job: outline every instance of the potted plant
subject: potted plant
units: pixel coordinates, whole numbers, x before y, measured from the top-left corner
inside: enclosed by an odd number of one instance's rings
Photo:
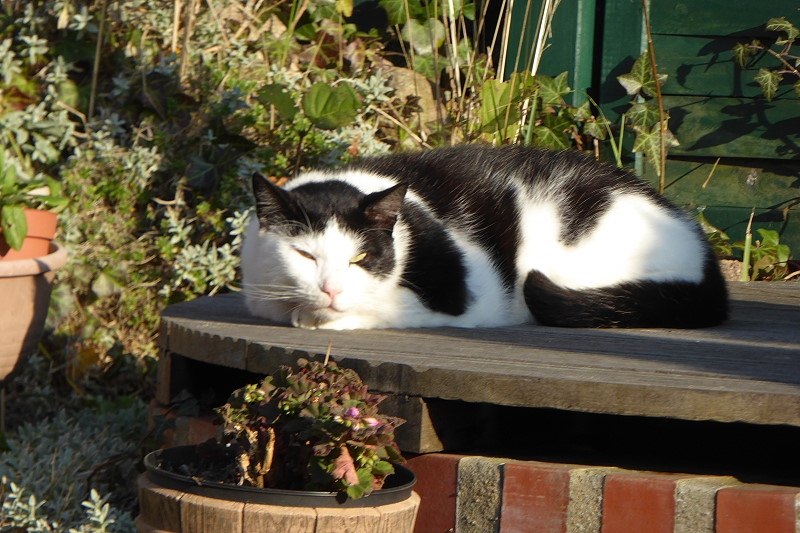
[[[244,530],[253,525],[279,525],[286,531],[344,531],[342,524],[357,521],[365,531],[412,532],[420,497],[411,491],[415,480],[413,473],[399,463],[404,462],[394,441],[394,429],[405,421],[378,413],[378,404],[384,397],[370,392],[355,371],[342,368],[327,360],[323,362],[300,359],[297,368],[282,367],[259,383],[248,385],[233,392],[226,404],[218,408],[219,438],[196,446],[181,446],[154,452],[145,457],[146,472],[140,479],[140,514],[136,521],[139,531],[185,531],[195,527],[211,533],[222,523],[236,522],[228,531]],[[198,526],[196,516],[202,516],[203,525]]]
[[[49,177],[39,179],[25,180],[18,179],[14,164],[6,164],[5,151],[0,148],[0,260],[13,260],[26,259],[49,254],[50,244],[55,234],[57,213],[67,205],[67,199],[61,195],[61,183]]]
[[[55,271],[66,263],[67,255],[65,250],[52,242],[56,228],[56,212],[66,205],[67,200],[61,196],[61,187],[57,181],[50,178],[27,180],[18,179],[15,166],[6,163],[5,150],[0,145],[0,291],[3,301],[0,311],[0,380],[5,380],[35,350],[44,329]]]

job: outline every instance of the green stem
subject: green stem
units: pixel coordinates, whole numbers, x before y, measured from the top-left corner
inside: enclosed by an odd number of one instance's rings
[[[654,82],[659,113],[660,153],[659,168],[659,193],[663,194],[665,189],[666,159],[666,138],[667,120],[658,75],[654,47],[648,13],[647,0],[642,0],[643,15],[647,38],[648,52],[649,59],[652,75]]]
[[[749,275],[751,259],[750,257],[751,253],[752,233],[752,220],[753,222],[755,208],[753,207],[746,230],[743,252],[743,259],[742,270],[740,280],[744,282],[750,281],[750,273]]]

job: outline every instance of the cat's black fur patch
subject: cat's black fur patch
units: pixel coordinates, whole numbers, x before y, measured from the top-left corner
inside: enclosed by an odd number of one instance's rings
[[[526,278],[524,289],[525,301],[537,321],[543,325],[565,327],[604,328],[644,328],[651,327],[696,328],[717,325],[728,317],[727,291],[718,267],[708,258],[705,270],[706,278],[699,284],[683,281],[665,282],[645,281],[626,283],[610,287],[579,290],[565,288],[557,285],[539,271],[531,271]]]
[[[466,275],[463,256],[456,244],[447,233],[441,223],[431,217],[422,209],[412,204],[406,203],[402,211],[402,220],[408,224],[410,232],[410,248],[413,252],[406,263],[400,284],[416,293],[422,302],[431,310],[456,316],[465,312],[469,303],[469,296],[465,281]]]

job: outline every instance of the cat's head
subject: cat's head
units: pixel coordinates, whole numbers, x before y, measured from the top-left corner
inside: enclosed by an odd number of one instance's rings
[[[256,201],[256,214],[262,239],[271,239],[275,256],[270,259],[271,268],[280,269],[281,284],[291,285],[291,306],[301,315],[303,325],[317,325],[334,319],[344,313],[367,313],[381,293],[381,286],[396,275],[397,260],[393,234],[406,193],[406,186],[402,184],[366,195],[351,185],[333,178],[302,183],[288,190],[276,186],[257,172],[253,177],[253,188]]]

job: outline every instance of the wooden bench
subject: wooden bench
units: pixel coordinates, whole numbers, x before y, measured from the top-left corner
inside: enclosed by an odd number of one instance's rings
[[[371,389],[391,394],[387,408],[410,421],[403,429],[401,448],[414,453],[448,450],[465,446],[456,435],[467,432],[475,439],[476,405],[548,408],[573,412],[773,425],[800,426],[800,283],[731,283],[732,315],[723,326],[697,330],[579,330],[526,325],[487,329],[444,328],[409,330],[349,331],[306,330],[272,325],[247,314],[241,294],[214,296],[171,306],[163,313],[160,340],[164,355],[160,360],[157,399],[164,406],[183,388],[202,396],[204,388],[230,386],[224,393],[255,379],[249,373],[268,374],[281,364],[294,364],[298,358],[325,354],[329,347],[334,361],[357,370]],[[192,364],[208,365],[202,378]],[[225,377],[224,368],[237,372],[232,381]]]

